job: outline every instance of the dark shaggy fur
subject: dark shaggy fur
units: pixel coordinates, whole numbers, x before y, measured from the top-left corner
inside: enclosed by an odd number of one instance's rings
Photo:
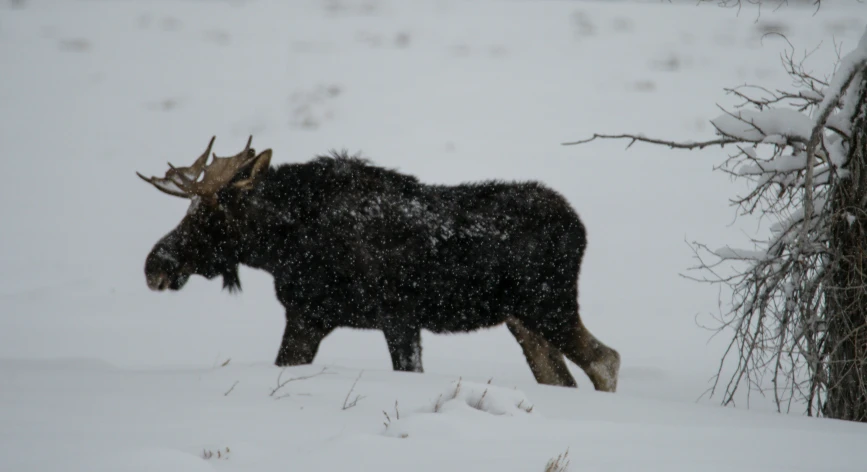
[[[615,391],[620,356],[593,337],[581,323],[578,308],[578,276],[586,241],[585,227],[563,196],[535,182],[511,183],[492,181],[454,186],[425,185],[413,177],[371,165],[368,161],[336,153],[306,163],[281,165],[262,172],[252,190],[223,189],[218,195],[218,205],[195,201],[179,226],[157,243],[145,262],[145,271],[152,288],[179,290],[192,273],[211,278],[222,274],[225,288],[240,289],[237,272],[239,263],[272,273],[278,298],[286,310],[287,325],[276,361],[278,366],[312,363],[321,340],[336,327],[383,330],[395,369],[422,372],[420,334],[422,328],[436,333],[467,332],[507,322],[521,344],[536,377],[543,383],[575,385],[563,363],[563,354],[582,367],[599,390]],[[561,373],[545,376],[544,366]]]

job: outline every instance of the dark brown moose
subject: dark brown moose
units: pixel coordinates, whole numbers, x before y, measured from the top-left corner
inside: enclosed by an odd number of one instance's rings
[[[322,340],[337,327],[380,330],[384,333],[395,370],[422,372],[421,329],[437,333],[469,332],[505,323],[518,341],[538,383],[576,387],[563,356],[581,366],[597,390],[615,392],[621,356],[594,337],[584,326],[579,315],[578,278],[587,236],[580,218],[562,195],[536,182],[485,181],[452,186],[423,184],[415,177],[373,165],[365,159],[335,152],[301,163],[271,166],[271,148],[256,154],[250,137],[245,148],[235,156],[208,160],[215,139],[190,167],[170,167],[163,178],[139,176],[167,194],[191,200],[190,208],[178,226],[158,241],[147,257],[144,268],[147,285],[154,290],[180,290],[192,274],[222,278],[225,289],[240,290],[238,271],[240,263],[272,274],[279,302],[285,307],[286,327],[276,359],[278,367],[312,363]]]

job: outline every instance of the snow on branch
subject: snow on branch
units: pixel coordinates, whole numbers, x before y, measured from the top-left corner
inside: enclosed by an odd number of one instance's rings
[[[790,142],[807,142],[815,123],[807,116],[795,110],[770,108],[760,111],[739,111],[731,113],[726,113],[710,121],[720,134],[738,142],[749,142],[754,143],[771,142],[777,144],[784,144]]]
[[[867,171],[853,170],[852,158],[866,154],[859,146],[853,124],[867,106],[867,29],[854,50],[842,57],[832,78],[826,82],[812,75],[794,57],[794,47],[783,56],[783,65],[798,89],[791,91],[772,90],[751,84],[725,90],[743,102],[710,121],[718,137],[709,140],[680,142],[647,137],[642,134],[594,134],[589,138],[562,144],[569,145],[585,144],[598,139],[627,139],[631,147],[636,141],[674,149],[698,150],[718,145],[735,149],[717,170],[751,183],[747,193],[731,200],[745,214],[755,214],[774,220],[767,237],[753,241],[754,249],[721,248],[713,251],[701,243],[692,243],[698,265],[693,269],[709,274],[692,280],[722,284],[731,292],[730,310],[717,318],[717,331],[732,330],[733,334],[710,391],[712,396],[719,386],[725,362],[734,359],[734,373],[724,387],[723,404],[733,404],[740,387],[765,394],[769,379],[778,410],[789,409],[793,402],[806,404],[808,414],[819,413],[830,386],[826,374],[829,355],[827,306],[829,294],[841,293],[840,277],[832,274],[847,257],[831,241],[841,230],[840,221],[853,228],[867,227],[867,192],[857,209],[840,206],[841,187],[856,175],[867,183]]]
[[[713,251],[714,255],[723,260],[733,260],[756,261],[761,261],[767,259],[767,253],[763,251],[759,251],[739,249],[734,249],[729,247],[725,247]]]
[[[818,107],[818,115],[821,117],[816,121],[819,123],[824,123],[848,88],[855,76],[863,71],[867,62],[867,32],[860,39],[858,44],[855,49],[841,59],[836,73],[829,84],[822,100]]]

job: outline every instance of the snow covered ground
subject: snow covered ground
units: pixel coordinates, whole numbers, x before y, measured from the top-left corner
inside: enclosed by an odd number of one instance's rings
[[[569,449],[570,471],[865,470],[867,426],[775,414],[760,397],[735,409],[718,407],[716,398],[702,398],[726,340],[696,326],[717,311],[717,290],[679,277],[694,262],[685,241],[699,240],[715,247],[744,241],[756,222],[737,220],[727,202],[737,188],[714,169],[725,151],[681,152],[609,141],[568,148],[559,144],[598,132],[638,132],[675,139],[711,138],[708,120],[720,114],[714,104],[731,104],[721,88],[753,81],[772,88],[789,85],[778,59],[787,43],[764,32],[783,31],[800,52],[822,43],[809,62],[815,72],[832,71],[835,39],[846,53],[864,32],[867,7],[858,2],[824,2],[818,14],[810,7],[737,11],[693,3],[469,0],[243,1],[21,0],[0,2],[0,311],[0,470],[128,471],[213,470],[543,470],[548,460]],[[516,343],[504,327],[463,335],[423,335],[425,374],[392,373],[382,333],[341,330],[326,338],[314,365],[286,369],[281,379],[326,372],[275,390],[281,370],[272,366],[284,321],[269,275],[241,268],[242,295],[222,293],[219,282],[194,277],[181,293],[151,293],[141,272],[146,252],[185,214],[186,202],[160,194],[133,174],[162,174],[166,160],[185,165],[216,135],[216,154],[235,152],[252,132],[256,148],[274,148],[274,163],[303,161],[334,148],[361,151],[375,162],[415,174],[426,182],[451,183],[489,178],[541,180],[563,193],[579,211],[590,233],[579,295],[584,322],[596,336],[622,353],[623,365],[617,394],[596,393],[583,373],[572,364],[579,390],[537,386]],[[361,394],[354,408],[341,408],[359,372],[350,400]]]

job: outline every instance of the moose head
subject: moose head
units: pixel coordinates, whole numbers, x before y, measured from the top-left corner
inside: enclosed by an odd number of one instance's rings
[[[250,136],[244,149],[238,154],[228,157],[218,157],[214,153],[212,163],[207,162],[216,137],[212,137],[205,152],[188,167],[176,167],[169,163],[170,168],[163,178],[138,176],[164,193],[177,197],[190,199],[191,203],[186,215],[176,227],[157,242],[146,258],[144,270],[148,287],[152,290],[180,290],[192,274],[197,274],[209,279],[223,275],[223,286],[231,291],[240,289],[238,267],[241,257],[239,217],[243,214],[245,196],[269,168],[272,151],[268,149],[257,155],[251,146],[252,136]]]

